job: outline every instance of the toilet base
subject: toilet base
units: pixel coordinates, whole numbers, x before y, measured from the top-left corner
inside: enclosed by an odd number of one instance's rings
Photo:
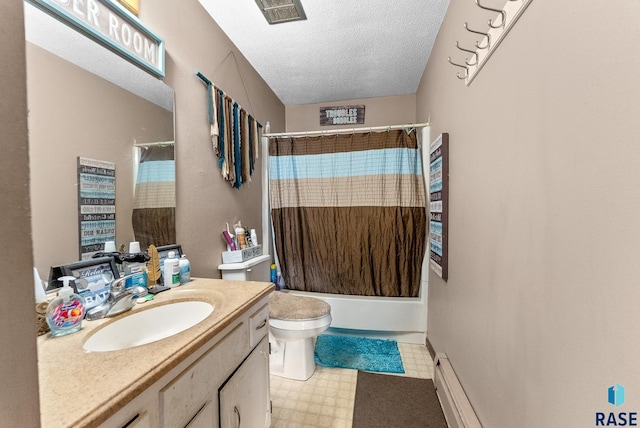
[[[270,367],[270,374],[290,379],[299,380],[303,381],[309,379],[313,374],[316,368],[314,352],[314,337],[297,340],[292,340],[282,341],[278,340],[270,333],[269,340],[271,344]]]

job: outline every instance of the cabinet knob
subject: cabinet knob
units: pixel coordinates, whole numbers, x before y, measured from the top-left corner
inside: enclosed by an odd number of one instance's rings
[[[255,330],[259,330],[263,328],[263,326],[264,328],[267,322],[267,319],[264,319],[259,325],[255,327]]]

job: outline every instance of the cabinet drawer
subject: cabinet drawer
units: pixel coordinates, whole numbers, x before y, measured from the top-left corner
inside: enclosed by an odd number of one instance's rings
[[[147,412],[143,412],[139,414],[127,424],[122,427],[125,428],[151,428],[153,425],[150,416]]]
[[[269,325],[269,309],[268,304],[260,309],[250,317],[249,324],[249,337],[250,347],[252,348],[268,333]]]
[[[238,362],[243,360],[249,349],[247,323],[243,322],[216,344],[199,359],[161,390],[159,395],[162,426],[167,427],[183,427],[189,423],[203,406],[206,403],[216,396],[218,387],[238,366]]]

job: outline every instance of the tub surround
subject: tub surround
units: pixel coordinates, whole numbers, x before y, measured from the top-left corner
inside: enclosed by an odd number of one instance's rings
[[[221,333],[275,288],[272,283],[208,279],[197,278],[185,285],[157,295],[153,301],[136,305],[132,310],[117,317],[93,321],[84,321],[82,331],[64,337],[53,338],[49,335],[38,337],[38,366],[39,370],[41,427],[97,426],[105,421],[181,363]],[[87,352],[83,350],[83,344],[91,334],[106,324],[137,311],[168,303],[195,300],[208,302],[214,305],[214,312],[202,322],[185,331],[165,339],[142,346],[111,352]]]

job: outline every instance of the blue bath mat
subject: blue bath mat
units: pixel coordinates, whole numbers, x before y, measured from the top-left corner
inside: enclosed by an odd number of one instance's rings
[[[315,360],[318,365],[331,368],[347,368],[371,372],[404,373],[402,362],[396,341],[347,336],[331,335],[321,335],[317,337],[315,352]]]

